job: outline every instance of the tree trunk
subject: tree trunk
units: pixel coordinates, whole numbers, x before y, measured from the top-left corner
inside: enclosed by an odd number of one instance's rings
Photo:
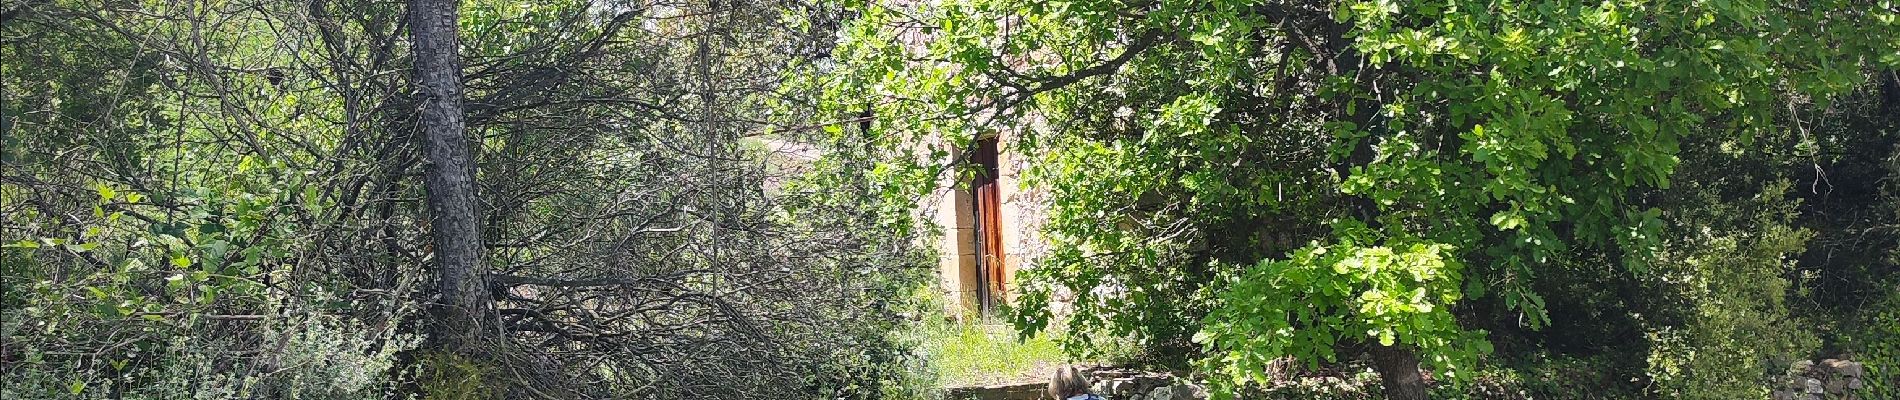
[[[1381,377],[1386,400],[1427,400],[1426,390],[1427,388],[1420,370],[1417,356],[1412,349],[1403,345],[1385,346],[1374,343],[1369,351],[1375,368]]]
[[[426,156],[425,179],[440,301],[433,306],[434,338],[451,348],[469,345],[495,328],[491,301],[485,280],[477,194],[473,174],[473,162],[465,129],[458,32],[458,0],[412,0],[409,8],[415,83],[421,96],[421,126]]]

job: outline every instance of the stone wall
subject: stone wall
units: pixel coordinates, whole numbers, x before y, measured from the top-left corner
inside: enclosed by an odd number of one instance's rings
[[[1168,373],[1136,372],[1129,370],[1109,370],[1104,367],[1094,370],[1082,370],[1094,386],[1088,390],[1111,400],[1207,400],[1207,389]],[[945,400],[1041,400],[1048,397],[1043,394],[1049,383],[1013,383],[1013,385],[989,385],[985,387],[954,387],[944,390]]]
[[[1772,400],[1815,400],[1830,399],[1853,400],[1865,399],[1863,378],[1866,370],[1864,366],[1857,362],[1835,359],[1824,359],[1818,363],[1807,360],[1798,361],[1793,364],[1787,374],[1781,379],[1782,387],[1772,392]]]
[[[1092,392],[1111,400],[1203,400],[1209,398],[1204,387],[1198,385],[1165,373],[1148,373],[1132,371],[1099,369],[1084,371],[1091,376],[1093,383]]]
[[[1836,359],[1825,359],[1818,362],[1806,360],[1793,363],[1786,375],[1779,377],[1770,399],[1777,400],[1885,400],[1871,398],[1865,387],[1866,369],[1861,363]],[[1107,368],[1086,368],[1081,371],[1090,377],[1092,384],[1091,391],[1110,400],[1205,400],[1209,398],[1207,390],[1196,382],[1180,378],[1172,374]],[[948,389],[946,398],[956,400],[1040,400],[1047,397],[1043,394],[1047,382],[955,388]],[[1339,386],[1376,385],[1376,379],[1368,381],[1348,381],[1335,377],[1323,377],[1312,380],[1323,386]],[[1341,393],[1357,391],[1341,389]]]
[[[921,199],[917,209],[923,222],[940,229],[942,235],[921,244],[936,248],[938,255],[938,276],[947,312],[956,318],[977,310],[979,248],[977,241],[977,216],[973,206],[976,200],[968,176],[957,173],[939,174],[936,190]],[[1002,301],[1012,301],[1018,293],[1014,279],[1018,269],[1033,268],[1034,260],[1046,252],[1046,243],[1037,236],[1046,219],[1046,192],[1040,188],[1023,186],[1022,173],[1033,159],[1014,152],[1017,135],[1007,131],[998,133],[999,147],[996,183],[999,197],[998,214],[1000,225],[997,230],[1003,254],[998,257],[1003,271]],[[942,150],[947,158],[921,161],[944,162],[967,159],[966,149],[954,147],[948,138],[932,138],[925,150]]]
[[[1046,389],[1046,383],[1020,383],[1012,384],[947,388],[944,394],[946,400],[1041,400],[1047,396],[1042,395]]]
[[[1083,373],[1089,376],[1092,383],[1091,392],[1111,400],[1204,400],[1209,397],[1204,387],[1178,378],[1171,374],[1112,369],[1083,369]],[[1045,399],[1046,382],[947,388],[945,394],[946,399],[955,400],[1040,400]]]

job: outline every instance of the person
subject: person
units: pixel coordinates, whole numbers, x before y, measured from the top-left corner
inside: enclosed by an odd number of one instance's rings
[[[1107,400],[1102,397],[1090,392],[1090,383],[1086,377],[1072,366],[1064,366],[1056,371],[1055,375],[1047,387],[1047,393],[1050,398],[1057,400]]]

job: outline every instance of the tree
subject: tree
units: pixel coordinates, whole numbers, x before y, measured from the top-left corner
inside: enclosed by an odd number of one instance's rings
[[[480,230],[473,157],[464,130],[463,90],[459,47],[459,2],[446,0],[417,0],[410,3],[412,51],[415,55],[415,83],[421,98],[421,128],[426,156],[425,173],[430,215],[429,224],[434,246],[436,283],[442,300],[436,315],[435,336],[452,348],[461,348],[481,343],[494,327],[493,307],[485,277],[487,273],[482,261],[483,245]]]
[[[839,113],[872,106],[886,141],[903,144],[940,136],[968,142],[973,132],[1004,130],[1026,137],[1017,151],[1040,155],[1032,183],[1051,191],[1049,232],[1054,252],[1032,275],[1023,303],[1037,305],[1061,290],[1077,297],[1070,330],[1135,336],[1154,348],[1199,343],[1174,357],[1196,359],[1227,389],[1268,381],[1267,366],[1286,355],[1310,362],[1340,359],[1342,351],[1370,353],[1392,399],[1424,398],[1419,363],[1452,382],[1493,347],[1476,321],[1509,321],[1533,331],[1551,322],[1538,277],[1575,263],[1598,263],[1617,274],[1645,274],[1660,240],[1663,213],[1649,194],[1669,188],[1684,138],[1716,138],[1746,149],[1762,133],[1783,129],[1777,111],[1791,101],[1823,102],[1857,84],[1865,67],[1896,62],[1894,36],[1893,11],[1834,1],[1786,8],[1759,2],[1635,4],[1344,1],[1340,2],[1213,1],[1057,2],[971,0],[928,5],[868,5],[839,52],[847,57],[832,102]],[[1028,331],[1043,329],[1052,319],[1042,307],[1023,307],[1015,322]],[[897,156],[888,169],[932,171],[941,166]]]
[[[892,385],[906,355],[887,333],[903,321],[904,297],[925,275],[906,233],[880,229],[904,210],[843,189],[866,182],[839,169],[820,177],[758,137],[777,128],[815,125],[803,89],[781,86],[784,78],[809,74],[823,59],[842,13],[835,4],[696,2],[641,3],[461,1],[457,22],[406,11],[403,2],[112,3],[77,0],[8,4],[0,30],[0,146],[0,239],[1,397],[149,397],[384,398],[402,391],[576,398],[877,397]],[[431,275],[459,249],[430,240],[449,225],[432,213],[465,207],[460,234],[463,288]],[[427,175],[465,170],[464,202],[431,207],[429,197],[444,194]],[[431,323],[430,304],[456,304],[466,331]],[[466,146],[461,168],[429,161],[439,149]],[[460,33],[460,66],[449,63],[458,47],[407,43]],[[460,115],[462,130],[446,135],[432,122]],[[461,83],[461,95],[445,95],[431,84]],[[434,347],[473,337],[479,347]],[[772,133],[778,142],[813,133]]]

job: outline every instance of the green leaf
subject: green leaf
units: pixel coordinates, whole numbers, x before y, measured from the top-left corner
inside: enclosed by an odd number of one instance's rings
[[[101,199],[101,201],[109,201],[117,196],[117,192],[108,185],[101,183],[95,184],[95,188]]]
[[[99,246],[95,243],[68,243],[63,246],[67,250],[74,253],[85,253]]]

